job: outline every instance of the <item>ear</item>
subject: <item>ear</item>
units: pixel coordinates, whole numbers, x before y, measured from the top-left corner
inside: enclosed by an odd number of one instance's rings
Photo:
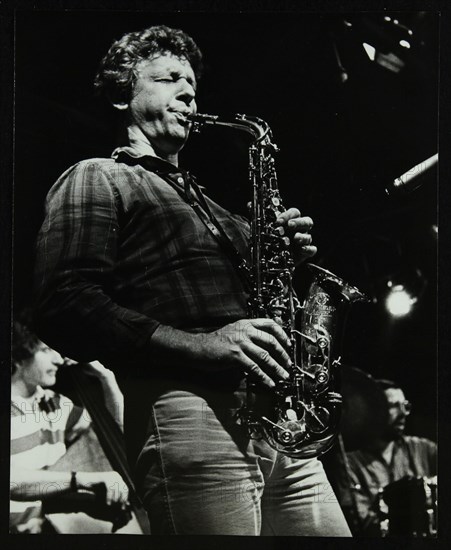
[[[126,111],[129,106],[128,95],[127,90],[119,88],[114,88],[106,91],[107,98],[112,106],[116,109],[120,111]]]
[[[16,378],[21,376],[24,370],[25,365],[23,361],[19,361],[21,362],[13,362],[11,366],[12,366],[11,372],[12,376],[15,376]]]
[[[124,102],[113,102],[112,100],[112,103],[113,107],[119,110],[124,111],[128,109],[128,103]]]

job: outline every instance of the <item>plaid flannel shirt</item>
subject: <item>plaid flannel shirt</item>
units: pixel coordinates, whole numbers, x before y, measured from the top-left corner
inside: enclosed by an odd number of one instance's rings
[[[47,196],[45,220],[38,235],[35,276],[36,318],[41,338],[64,354],[81,361],[96,359],[107,361],[133,358],[137,352],[151,353],[151,335],[160,323],[184,330],[212,329],[247,316],[246,294],[240,279],[228,256],[182,196],[186,174],[173,165],[155,157],[143,156],[130,146],[115,150],[111,159],[91,159],[80,162],[65,172],[51,189]],[[211,210],[239,251],[247,258],[249,230],[247,221],[230,213],[211,200],[206,198]],[[171,180],[171,186],[162,176]]]

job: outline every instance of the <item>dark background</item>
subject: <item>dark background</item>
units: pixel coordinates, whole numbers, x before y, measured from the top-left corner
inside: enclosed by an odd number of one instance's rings
[[[437,178],[433,171],[416,191],[388,197],[383,190],[397,176],[437,152],[439,17],[430,12],[327,14],[287,13],[207,13],[161,14],[141,12],[18,12],[16,23],[14,239],[14,309],[19,309],[31,300],[34,239],[42,221],[45,194],[63,171],[82,158],[109,156],[115,145],[117,125],[111,108],[93,96],[92,83],[98,63],[111,44],[125,33],[158,23],[181,28],[192,35],[205,55],[205,74],[200,83],[198,98],[199,112],[228,115],[236,112],[259,116],[269,122],[280,151],[276,159],[280,189],[286,205],[294,205],[315,219],[313,235],[319,251],[314,261],[348,280],[370,296],[370,303],[356,305],[351,312],[342,354],[344,363],[399,382],[415,405],[407,431],[435,439],[436,419],[437,269],[437,237],[432,227],[437,223]],[[232,210],[244,213],[250,190],[247,185],[247,138],[239,133],[210,129],[192,138],[182,154],[181,164],[195,173],[210,195]],[[409,317],[394,320],[385,313],[381,294],[387,279],[402,270],[408,271],[421,270],[426,288]],[[370,61],[362,48],[363,41],[403,56],[405,67],[397,75]],[[409,51],[399,47],[399,39],[406,36],[385,19],[385,15],[414,30]],[[296,273],[300,290],[308,279],[304,267]],[[349,79],[342,84],[336,50]]]

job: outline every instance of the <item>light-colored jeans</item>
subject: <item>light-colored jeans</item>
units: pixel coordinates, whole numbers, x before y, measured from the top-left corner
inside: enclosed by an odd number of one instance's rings
[[[147,442],[138,461],[140,480],[138,484],[150,521],[152,534],[279,535],[306,536],[351,536],[348,526],[320,462],[316,459],[293,459],[272,450],[266,442],[249,440],[233,419],[234,405],[227,398],[220,403],[207,394],[201,396],[182,389],[165,392],[154,404]]]

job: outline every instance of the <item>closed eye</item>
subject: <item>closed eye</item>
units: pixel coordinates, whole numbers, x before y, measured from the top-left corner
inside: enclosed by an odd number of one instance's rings
[[[178,73],[172,73],[171,76],[167,77],[163,77],[155,78],[155,81],[162,82],[167,82],[171,83],[173,82],[177,82],[182,79],[186,79],[186,80],[195,91],[196,89],[196,84],[191,78],[187,78],[183,76]]]
[[[48,346],[44,344],[42,345],[38,348],[38,351],[47,352],[51,351],[51,348]]]

